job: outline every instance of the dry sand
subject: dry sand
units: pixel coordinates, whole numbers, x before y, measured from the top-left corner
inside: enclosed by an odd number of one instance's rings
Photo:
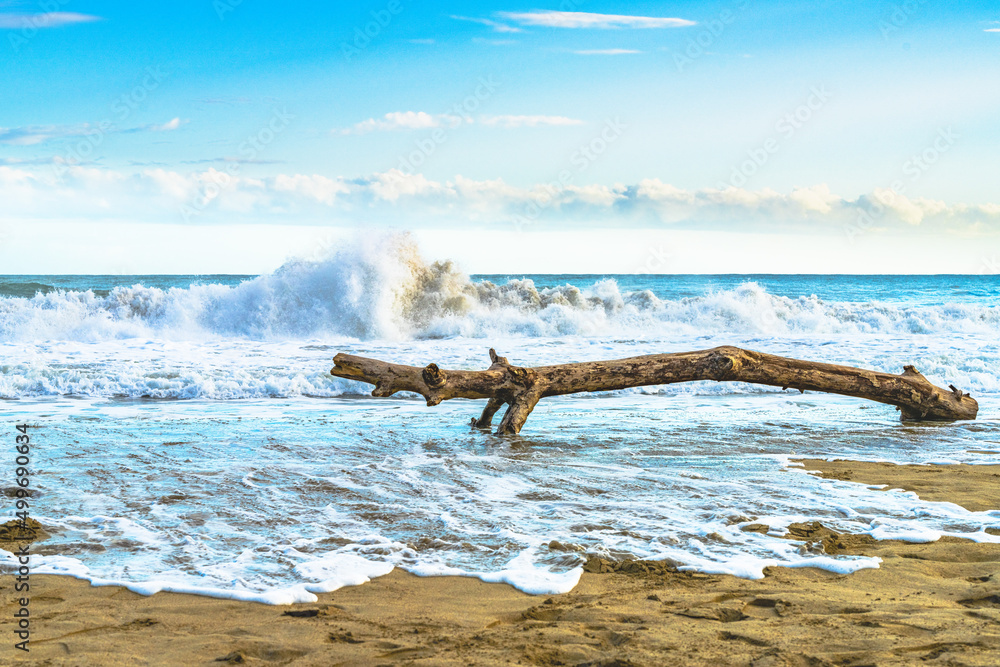
[[[32,639],[28,656],[13,649],[13,577],[0,577],[0,664],[79,665],[510,665],[752,665],[757,666],[1000,665],[1000,546],[953,539],[917,545],[832,533],[818,524],[796,525],[793,535],[827,551],[881,556],[883,567],[844,576],[813,569],[771,568],[762,581],[672,572],[657,564],[590,562],[579,586],[567,595],[532,597],[507,586],[463,578],[418,578],[397,570],[370,583],[322,595],[319,603],[279,607],[165,593],[144,597],[116,587],[96,588],[68,577],[32,576]],[[857,481],[916,489],[922,497],[973,503],[996,495],[997,481],[983,471],[954,466],[909,467],[838,462]],[[806,469],[821,469],[827,462],[806,461]]]

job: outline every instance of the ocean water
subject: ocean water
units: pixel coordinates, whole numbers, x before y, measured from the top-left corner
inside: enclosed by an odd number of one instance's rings
[[[779,536],[790,522],[815,519],[839,529],[922,542],[947,534],[1000,542],[983,529],[1000,526],[1000,511],[970,512],[954,504],[918,500],[912,493],[815,478],[788,462],[793,457],[841,457],[902,462],[1000,463],[1000,276],[758,276],[562,275],[466,276],[450,263],[426,264],[408,241],[400,238],[353,246],[321,260],[293,261],[263,276],[0,276],[0,404],[11,443],[16,422],[32,424],[32,515],[54,530],[52,539],[35,546],[34,572],[66,573],[100,584],[120,583],[140,592],[175,590],[279,604],[314,600],[314,593],[365,582],[397,566],[420,575],[447,574],[507,582],[530,593],[570,591],[580,576],[583,553],[669,560],[692,570],[759,577],[768,565],[814,566],[845,573],[878,565],[878,559],[818,554]],[[903,425],[892,407],[855,399],[731,383],[704,382],[543,400],[518,437],[501,438],[469,428],[483,401],[452,400],[430,409],[416,396],[371,399],[370,386],[330,377],[333,354],[344,352],[404,363],[469,369],[486,368],[490,346],[518,365],[538,365],[707,348],[722,344],[894,372],[911,363],[938,385],[954,384],[980,400],[979,420],[952,424]],[[771,536],[739,530],[749,522],[769,523]],[[13,557],[0,551],[0,567],[13,567]]]

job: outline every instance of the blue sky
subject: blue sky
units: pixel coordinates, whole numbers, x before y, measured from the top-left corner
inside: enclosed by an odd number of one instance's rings
[[[419,2],[403,0],[345,3],[208,0],[155,4],[45,0],[0,3],[0,193],[7,204],[0,214],[0,273],[70,267],[76,270],[267,270],[300,247],[276,242],[293,238],[306,247],[321,239],[385,229],[410,230],[474,270],[630,271],[636,259],[596,256],[573,237],[669,247],[680,258],[662,270],[724,270],[706,251],[721,242],[732,250],[760,245],[758,262],[738,265],[748,270],[800,270],[787,256],[819,244],[837,251],[820,269],[851,272],[901,244],[914,247],[909,261],[895,259],[890,269],[969,272],[988,266],[1000,229],[1000,114],[1000,12],[995,3],[730,1],[724,2]],[[159,229],[177,228],[168,238],[194,238],[216,227],[254,229],[232,253],[142,265],[140,248]],[[461,250],[483,240],[529,246],[541,238],[565,240],[564,258],[529,252],[505,268],[501,253]],[[92,233],[134,238],[131,264],[126,242],[106,257],[98,245],[86,262],[71,251]],[[39,250],[14,255],[12,239]]]

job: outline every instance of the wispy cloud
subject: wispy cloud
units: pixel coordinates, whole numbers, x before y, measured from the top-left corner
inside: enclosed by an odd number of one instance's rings
[[[987,28],[989,29],[984,29],[984,32],[996,33],[1000,33],[1000,28]]]
[[[0,165],[6,165],[11,166],[18,165],[23,166],[52,164],[56,162],[55,157],[33,158],[25,158],[27,159],[17,158],[5,157],[0,159]]]
[[[349,128],[339,130],[339,134],[366,134],[370,132],[423,129],[442,127],[454,127],[461,124],[462,120],[460,117],[446,114],[431,114],[424,112],[405,111],[387,113],[381,118],[370,118],[360,122]]]
[[[522,29],[485,18],[469,17],[454,15],[450,18],[457,20],[476,23],[490,27],[496,32],[505,33],[516,33],[523,32]]]
[[[233,97],[229,98],[208,98],[200,100],[203,104],[223,104],[227,105],[244,104],[251,104],[255,101],[248,97]]]
[[[473,38],[472,42],[478,44],[485,44],[493,46],[506,46],[518,43],[516,40],[508,39],[488,39],[477,37]]]
[[[171,120],[163,124],[157,125],[153,125],[147,126],[149,130],[158,132],[175,130],[188,121],[183,121],[178,117],[176,117]]]
[[[386,113],[382,118],[369,118],[345,129],[335,130],[334,134],[349,135],[360,135],[377,132],[432,129],[441,127],[452,128],[465,124],[479,123],[486,126],[505,128],[582,125],[584,121],[563,116],[541,115],[484,115],[477,118],[445,114],[432,114],[424,112],[406,111]]]
[[[497,16],[520,25],[541,27],[599,29],[638,28],[666,28],[690,26],[695,25],[694,21],[678,18],[637,16],[557,11],[536,10],[529,12],[499,12]]]
[[[265,165],[271,165],[286,164],[287,160],[279,160],[275,159],[269,160],[244,158],[229,156],[223,156],[221,157],[206,158],[193,160],[184,160],[179,164],[193,165],[223,163],[244,164]]]
[[[579,55],[615,55],[638,54],[643,52],[638,50],[628,49],[593,49],[589,50],[577,50],[572,52]]]
[[[98,136],[110,134],[128,134],[146,132],[158,132],[174,130],[187,122],[177,117],[163,124],[153,124],[127,128],[118,128],[109,123],[94,124],[90,123],[55,125],[32,125],[8,128],[0,127],[0,144],[23,146],[42,144],[47,142],[85,136]]]
[[[509,128],[548,126],[562,126],[583,125],[585,121],[562,116],[532,115],[499,115],[495,116],[484,116],[479,119],[483,125]]]
[[[52,140],[81,136],[99,131],[99,127],[86,123],[73,125],[32,125],[8,128],[0,127],[0,144],[23,146],[40,144]]]
[[[53,28],[66,25],[91,22],[103,20],[102,17],[72,12],[47,12],[34,14],[18,13],[0,13],[0,29],[12,29],[16,30],[28,28],[32,29]]]

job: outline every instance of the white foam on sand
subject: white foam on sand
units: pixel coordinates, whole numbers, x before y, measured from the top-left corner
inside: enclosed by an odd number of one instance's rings
[[[393,563],[371,561],[354,555],[333,553],[326,556],[295,565],[295,572],[306,579],[315,582],[306,585],[306,589],[315,593],[328,593],[343,587],[360,585],[369,581],[373,578],[388,574],[394,567]]]

